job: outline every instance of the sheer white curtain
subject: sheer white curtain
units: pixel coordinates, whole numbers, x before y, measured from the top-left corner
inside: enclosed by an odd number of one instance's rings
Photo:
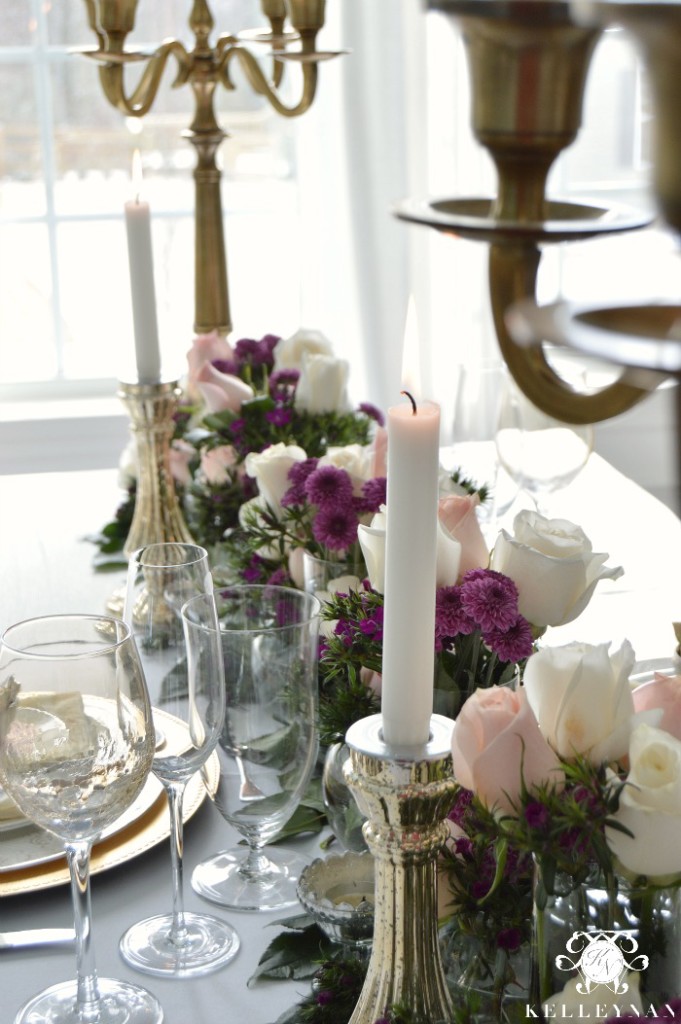
[[[400,389],[402,344],[409,296],[414,295],[420,334],[422,394],[444,404],[443,440],[447,439],[456,364],[474,349],[495,345],[486,321],[486,248],[436,235],[431,229],[397,220],[392,211],[398,201],[412,195],[457,194],[461,188],[489,191],[494,181],[485,157],[470,137],[467,72],[458,35],[441,15],[426,14],[422,0],[344,0],[327,5],[327,39],[351,52],[323,67],[316,106],[298,125],[298,155],[303,263],[301,305],[305,325],[322,329],[352,365],[351,382],[353,398],[372,401],[384,408],[396,401]]]

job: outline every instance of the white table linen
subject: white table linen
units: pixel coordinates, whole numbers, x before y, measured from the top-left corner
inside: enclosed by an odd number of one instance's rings
[[[594,454],[580,477],[554,500],[554,509],[585,528],[596,550],[610,552],[609,565],[623,564],[626,573],[617,581],[600,583],[589,607],[575,623],[548,631],[545,642],[559,644],[574,639],[592,642],[630,638],[638,658],[672,660],[675,644],[671,622],[681,620],[681,587],[677,584],[681,558],[681,521],[668,509]],[[115,471],[6,476],[0,479],[0,564],[3,573],[0,594],[0,629],[27,616],[60,612],[89,612],[102,610],[113,589],[122,582],[123,573],[94,574],[91,566],[94,548],[81,538],[95,531],[112,516],[118,497]],[[169,847],[165,842],[134,860],[93,877],[92,888],[95,950],[100,974],[124,977],[145,985],[157,995],[164,1007],[166,1024],[270,1024],[309,990],[309,982],[259,982],[249,990],[246,983],[277,929],[269,926],[287,913],[239,913],[212,908],[232,923],[243,941],[236,959],[224,969],[203,978],[179,982],[142,976],[125,966],[116,951],[120,935],[134,920],[171,909]],[[0,952],[0,1022],[10,1024],[18,1007],[40,989],[74,975],[75,964],[73,948]],[[68,886],[0,900],[0,929],[68,926],[72,920]],[[208,909],[210,905],[193,894],[189,882],[193,866],[205,857],[232,844],[235,836],[208,800],[185,828],[185,888],[187,909]],[[319,855],[319,836],[295,843],[312,857]]]

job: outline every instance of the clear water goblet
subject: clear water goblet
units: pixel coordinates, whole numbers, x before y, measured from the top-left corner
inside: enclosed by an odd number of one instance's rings
[[[490,490],[487,499],[478,509],[478,516],[484,533],[492,543],[500,520],[512,505],[518,493],[518,484],[511,477],[500,462],[495,443],[500,411],[509,380],[508,375],[501,360],[491,359],[458,366],[455,396],[452,443],[440,453],[443,469],[450,471],[456,470],[478,487],[485,486]]]
[[[77,979],[52,986],[31,999],[15,1016],[15,1024],[158,1024],[164,1016],[158,1000],[145,989],[120,980],[97,977],[92,937],[89,868],[92,843],[132,804],[147,780],[153,757],[154,739],[150,705],[141,663],[128,626],[108,616],[58,615],[27,620],[7,628],[0,643],[0,777],[4,788],[29,820],[62,839],[70,871],[76,933]]]
[[[313,595],[287,587],[243,585],[216,591],[224,664],[226,699],[225,723],[218,745],[220,778],[214,800],[221,814],[247,841],[247,852],[240,846],[221,852],[195,867],[192,877],[194,891],[213,902],[240,910],[262,911],[279,909],[297,904],[297,881],[308,860],[291,850],[266,844],[276,837],[298,805],[310,779],[318,752],[317,720],[319,600]],[[203,598],[187,603],[186,614]]]
[[[585,466],[593,449],[594,437],[592,424],[569,424],[554,418],[540,410],[524,396],[515,385],[509,384],[500,409],[496,443],[499,460],[506,471],[531,498],[537,511],[543,515],[549,515],[549,497],[572,482]]]
[[[215,748],[222,726],[225,706],[220,645],[200,644],[196,629],[186,631],[181,608],[193,595],[208,594],[205,616],[215,615],[212,599],[213,584],[205,548],[188,543],[160,543],[146,546],[130,558],[124,616],[135,638],[144,668],[153,707],[171,715],[179,723],[184,742],[169,749],[161,732],[157,733],[157,748],[151,770],[164,787],[169,803],[172,877],[172,911],[137,922],[121,938],[120,951],[127,964],[147,974],[177,978],[206,974],[225,965],[235,956],[240,942],[231,925],[211,915],[184,910],[183,862],[183,798],[188,782],[205,764]]]

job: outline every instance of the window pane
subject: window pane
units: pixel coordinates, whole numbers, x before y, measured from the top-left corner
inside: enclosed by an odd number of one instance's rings
[[[67,379],[114,378],[122,373],[122,364],[133,351],[129,277],[124,230],[120,221],[94,221],[69,222],[60,224],[58,234],[58,250],[65,375]]]
[[[3,41],[6,46],[21,46],[30,45],[32,33],[35,29],[35,23],[32,16],[31,5],[27,0],[3,0],[2,9]]]
[[[0,337],[2,341],[0,352],[0,383],[51,379],[57,372],[51,275],[47,229],[42,224],[18,224],[3,226],[0,250]]]
[[[0,180],[40,180],[43,176],[43,164],[40,147],[40,136],[33,74],[30,64],[22,60],[0,64]]]

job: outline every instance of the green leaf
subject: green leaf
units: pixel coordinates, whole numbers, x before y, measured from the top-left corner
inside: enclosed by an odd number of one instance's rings
[[[326,823],[326,815],[315,808],[307,806],[301,803],[288,821],[272,842],[275,845],[280,842],[303,833],[319,833]]]
[[[127,567],[127,561],[123,555],[117,553],[119,549],[115,548],[110,552],[105,551],[103,547],[102,550],[93,557],[93,566],[95,570],[100,572],[107,571],[119,571]]]
[[[319,965],[319,961],[330,955],[332,950],[331,943],[320,928],[315,924],[299,932],[282,933],[271,942],[261,957],[257,968],[248,981],[248,988],[261,978],[278,979],[292,979],[311,978],[315,973]]]

